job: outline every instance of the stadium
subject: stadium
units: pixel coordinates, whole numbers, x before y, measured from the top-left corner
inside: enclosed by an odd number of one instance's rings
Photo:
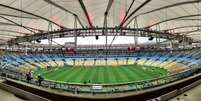
[[[0,72],[0,96],[2,101],[134,101],[199,101],[201,88],[201,32],[201,0],[0,0]]]

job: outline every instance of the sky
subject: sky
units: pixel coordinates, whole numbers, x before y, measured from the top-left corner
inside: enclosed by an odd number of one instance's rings
[[[105,40],[105,36],[99,36],[99,38],[100,39],[96,40],[95,36],[91,36],[89,37],[78,37],[77,41],[78,45],[103,45],[107,42]],[[116,36],[115,40],[114,40],[113,44],[134,44],[134,37],[126,36]],[[58,39],[54,39],[52,40],[57,43],[53,43],[54,44],[58,43],[59,44],[63,45],[67,42],[74,42],[74,38],[56,38]],[[138,37],[138,43],[141,44],[147,43],[145,44],[151,43],[155,43],[156,41],[155,39],[151,41],[147,39],[149,38],[145,37]],[[109,36],[108,39],[108,44],[110,44],[113,38],[113,36]],[[48,44],[48,40],[41,40],[41,44]]]

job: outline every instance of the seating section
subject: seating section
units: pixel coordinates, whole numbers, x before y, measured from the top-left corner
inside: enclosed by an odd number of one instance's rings
[[[12,73],[7,77],[15,78],[19,80],[26,80],[23,74],[30,73],[31,70],[41,68],[53,68],[55,69],[50,69],[50,73],[53,70],[58,70],[58,67],[62,67],[66,66],[67,67],[59,70],[68,69],[67,66],[71,66],[70,70],[77,68],[82,72],[83,68],[79,68],[78,67],[82,66],[86,69],[91,68],[95,69],[95,71],[103,69],[101,68],[93,68],[95,66],[103,66],[108,65],[108,67],[112,67],[114,74],[119,76],[119,78],[122,78],[118,71],[115,69],[121,65],[126,68],[120,68],[126,73],[130,75],[135,74],[141,74],[137,77],[142,77],[147,75],[142,75],[142,72],[131,72],[130,73],[131,69],[127,70],[125,65],[142,65],[141,67],[144,69],[149,68],[149,66],[164,68],[169,72],[168,76],[163,77],[152,80],[145,80],[127,84],[125,85],[119,85],[103,86],[103,90],[99,90],[96,92],[103,94],[104,91],[108,94],[119,91],[121,92],[128,91],[137,91],[142,90],[148,88],[152,88],[157,86],[162,85],[188,77],[195,74],[196,72],[200,71],[201,65],[201,50],[187,50],[189,51],[165,52],[142,52],[119,54],[112,54],[108,55],[100,54],[75,54],[71,55],[65,54],[27,54],[29,55],[21,54],[5,54],[0,56],[0,68],[5,68],[6,73]],[[77,90],[84,92],[92,93],[91,86],[83,86],[74,85],[67,83],[60,83],[46,80],[42,83],[44,87],[55,88],[61,90],[69,91],[73,91],[72,88],[80,88],[78,89],[74,89],[77,93]],[[103,75],[112,79],[116,78],[103,74],[105,73],[96,73],[105,79]],[[74,78],[74,76],[77,76],[75,72],[73,72],[73,75],[68,76]],[[129,66],[133,69],[137,69],[137,66]],[[151,74],[152,69],[147,69]],[[32,80],[32,85],[36,81]],[[111,69],[106,67],[107,71]],[[91,77],[95,77],[92,74]],[[115,79],[118,81],[120,79]],[[108,74],[112,72],[108,72]],[[19,74],[21,75],[14,75]],[[80,76],[84,77],[83,75]],[[43,70],[45,69],[40,69]],[[84,72],[87,73],[89,72]],[[97,72],[92,72],[95,73]]]
[[[172,52],[138,52],[130,54],[113,54],[109,55],[95,54],[80,55],[80,54],[73,55],[61,54],[30,54],[26,55],[22,54],[7,54],[0,56],[1,62],[1,64],[0,64],[2,68],[8,68],[15,69],[18,71],[23,72],[27,72],[35,68],[59,67],[66,65],[77,66],[82,66],[89,67],[107,65],[115,66],[118,65],[130,65],[135,64],[140,65],[155,66],[167,69],[170,73],[177,73],[185,70],[188,69],[194,68],[195,64],[197,66],[201,65],[201,52],[198,50],[191,50],[193,51]]]

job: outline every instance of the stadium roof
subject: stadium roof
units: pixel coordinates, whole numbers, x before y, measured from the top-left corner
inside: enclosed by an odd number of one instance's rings
[[[95,26],[102,27],[106,24],[103,23],[106,22],[108,27],[121,26],[125,27],[127,26],[134,27],[134,24],[138,24],[138,28],[150,28],[160,30],[166,30],[185,35],[192,38],[197,41],[201,41],[201,4],[201,0],[0,0],[0,43],[5,42],[13,38],[33,34],[39,31],[47,31],[51,29],[51,25],[53,30],[61,27],[68,28],[74,28],[75,18],[79,28],[88,26],[89,27]]]

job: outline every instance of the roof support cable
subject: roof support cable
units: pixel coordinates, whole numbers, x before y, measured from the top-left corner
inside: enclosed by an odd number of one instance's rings
[[[169,29],[159,30],[162,31],[169,31],[170,32],[174,30],[187,28],[191,28],[195,27],[198,28],[196,27],[201,27],[201,25],[186,25],[188,26],[184,26],[174,27]]]
[[[102,30],[103,34],[104,36],[105,34],[105,44],[106,52],[106,56],[107,56],[108,52],[108,32],[107,28],[108,24],[107,19],[108,21],[107,17],[108,19],[108,14],[114,1],[115,0],[109,0],[108,3],[106,10],[104,14],[104,18],[103,31]],[[107,57],[106,57],[106,58],[107,58]]]
[[[165,9],[165,19],[167,19],[168,14],[167,13],[167,9]],[[168,23],[166,21],[165,27],[167,28],[168,27]]]
[[[53,35],[51,34],[49,34],[48,37],[49,51],[50,54],[52,51],[52,45]],[[53,31],[53,27],[51,22],[49,22],[48,27],[48,32],[49,32]],[[50,6],[50,18],[48,19],[52,19],[53,14],[52,11],[52,6],[53,5],[49,4]]]
[[[36,33],[36,32],[26,27],[15,22],[5,17],[1,16],[0,17],[1,18],[2,18],[14,24],[27,30],[31,32]]]
[[[151,10],[137,15],[130,19],[126,25],[124,26],[128,26],[132,21],[132,19],[133,21],[135,17],[140,16],[151,13],[165,9],[166,9],[178,6],[183,5],[193,4],[201,2],[201,0],[193,0],[191,1],[186,1],[173,4],[165,6]]]
[[[134,34],[133,33],[134,37],[134,43],[135,47],[138,46],[138,38],[135,34],[139,32],[138,31],[134,31]],[[136,17],[134,21],[133,19],[133,23],[134,29],[138,29],[138,24],[137,19]]]
[[[125,19],[124,21],[123,19],[119,26],[120,28],[123,27],[126,22],[138,11],[150,2],[153,0],[147,0],[144,2],[133,11],[132,10],[131,14],[128,15]]]
[[[183,18],[187,18],[192,17],[201,16],[201,14],[192,14],[194,15],[189,15],[181,16],[177,17],[164,20],[163,20],[159,22],[157,22],[151,25],[144,27],[145,29],[150,28],[159,24],[167,22],[172,21]]]
[[[198,14],[201,13],[199,10],[200,10],[200,2],[198,2],[197,6],[198,4]],[[198,16],[197,20],[198,18],[197,23],[198,26],[200,23],[199,18],[200,20],[200,16]],[[200,27],[197,28],[200,29]]]
[[[157,33],[155,39],[156,37],[156,43],[158,50],[160,47],[160,37]],[[160,25],[158,25],[157,27],[156,25],[156,30],[160,30]],[[152,37],[153,37],[153,36],[152,35]]]
[[[21,10],[20,13],[20,17],[21,15],[20,22],[21,26],[22,24],[22,20],[23,22],[22,17],[22,12]],[[20,9],[22,10],[22,0],[20,0]]]
[[[50,20],[46,18],[32,13],[22,10],[20,10],[20,9],[9,6],[8,5],[0,4],[1,7],[3,7],[17,11],[21,11],[23,13],[37,17],[49,22],[51,22],[55,25],[59,27],[62,27],[67,29],[69,29],[64,26],[62,26],[58,24],[57,23]]]
[[[106,10],[104,13],[104,22],[103,27],[105,27],[107,18],[108,16],[109,11],[114,1],[115,0],[109,0],[108,3]]]
[[[77,30],[77,18],[75,16],[74,18],[74,28],[75,30],[76,29],[75,31],[74,29],[74,45],[74,49],[77,50],[77,39],[78,35]]]
[[[120,29],[122,24],[123,26],[124,21],[125,21],[128,14],[132,6],[135,1],[136,0],[133,0],[129,7],[129,9],[127,10],[125,15],[122,21],[121,20],[119,27],[120,25]],[[118,33],[118,31],[115,36],[113,38],[111,42],[108,47],[110,48],[112,45]],[[137,7],[137,9],[138,9],[138,8]],[[135,9],[135,11],[136,11],[136,10]],[[133,13],[133,12],[132,11],[132,13]]]
[[[84,26],[79,17],[77,17],[79,16],[74,13],[59,5],[51,0],[43,0],[46,2],[64,11],[70,14],[71,14],[76,17],[78,21],[82,28],[84,28]]]
[[[104,24],[103,33],[105,36],[105,43],[106,53],[106,57],[107,59],[108,51],[109,51],[108,46],[108,31],[107,26],[108,28],[107,21],[107,16],[106,14],[104,21],[105,19]],[[107,62],[107,61],[106,60],[106,62]]]
[[[79,3],[82,8],[83,11],[85,15],[88,22],[90,28],[94,28],[93,27],[92,21],[89,14],[83,1],[84,0],[78,0]]]
[[[138,11],[152,0],[147,0],[144,2],[133,11],[132,10],[131,14],[128,15],[125,19],[126,20],[122,20],[122,21],[118,27],[119,30],[120,28],[120,35],[122,31],[121,29],[123,26],[127,21],[130,17],[131,17]],[[117,35],[117,33],[113,38],[109,46],[110,48],[113,43]]]
[[[130,10],[132,7],[135,1],[136,0],[132,0],[132,1],[127,11],[126,12],[125,16],[124,16],[122,21],[120,22],[123,23],[126,18],[127,17],[129,12],[130,12]],[[127,7],[127,6],[126,5],[126,7]]]

